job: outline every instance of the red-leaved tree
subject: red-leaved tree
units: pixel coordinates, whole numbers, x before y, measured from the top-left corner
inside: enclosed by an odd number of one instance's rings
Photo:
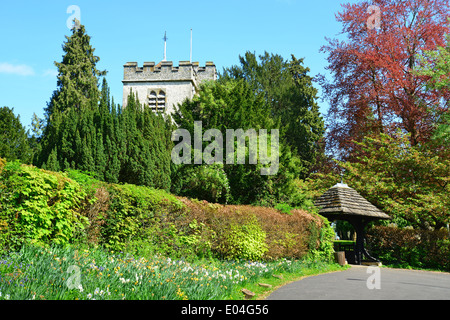
[[[432,50],[445,45],[445,35],[449,30],[448,18],[450,9],[448,0],[374,0],[373,2],[364,0],[356,4],[342,4],[343,10],[336,15],[336,19],[342,23],[345,40],[327,39],[328,43],[320,49],[327,54],[328,68],[333,80],[326,79],[323,75],[318,79],[331,106],[326,117],[328,128],[328,148],[342,159],[351,159],[353,152],[358,146],[352,140],[359,141],[366,136],[383,132],[388,134],[394,132],[399,128],[409,133],[412,146],[428,140],[436,120],[436,115],[448,108],[449,96],[443,96],[439,91],[426,88],[426,77],[412,73],[418,62],[416,57],[426,50]]]

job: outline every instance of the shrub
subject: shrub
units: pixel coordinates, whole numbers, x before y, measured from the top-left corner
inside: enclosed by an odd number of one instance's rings
[[[44,244],[63,244],[73,243],[103,246],[117,251],[121,250],[140,255],[160,254],[188,259],[198,257],[220,257],[230,259],[267,260],[283,258],[300,259],[313,250],[316,258],[328,256],[327,226],[320,217],[302,210],[289,207],[290,214],[285,214],[274,208],[245,205],[223,205],[175,196],[163,190],[128,184],[110,184],[98,181],[88,174],[73,170],[63,173],[52,172],[10,161],[5,165],[0,161],[0,174],[0,245],[3,250],[17,249],[25,242]]]
[[[229,182],[222,165],[220,164],[213,164],[211,165],[206,165],[184,166],[177,171],[175,180],[173,190],[176,194],[187,197],[205,200],[210,202],[227,203],[231,198]]]
[[[333,256],[334,250],[334,241],[335,234],[334,230],[328,220],[323,219],[323,224],[319,227],[315,224],[311,222],[310,229],[311,227],[311,232],[309,240],[309,258],[316,260],[320,260],[331,261]]]
[[[287,214],[291,214],[291,212],[294,208],[289,205],[289,204],[284,203],[280,203],[273,207],[283,213]]]
[[[218,250],[222,256],[226,259],[234,260],[238,259],[253,260],[258,260],[262,259],[263,255],[268,251],[268,247],[265,241],[266,233],[261,228],[255,216],[250,214],[243,219],[232,219],[238,221],[231,221],[231,222],[224,231],[222,235],[222,240],[218,248]]]
[[[401,267],[424,268],[437,269],[450,271],[450,241],[448,231],[444,229],[438,230],[424,230],[408,228],[400,228],[389,226],[375,226],[368,230],[367,235],[368,246],[372,254],[378,257],[383,263]]]
[[[77,170],[69,169],[65,172],[69,178],[79,183],[85,192],[86,195],[80,206],[80,214],[88,219],[89,223],[87,227],[75,235],[76,241],[96,245],[101,241],[101,226],[106,223],[107,213],[110,203],[110,195],[108,189],[107,184],[94,178],[92,173],[79,171]]]
[[[210,231],[207,240],[211,245],[212,251],[222,255],[226,255],[223,251],[228,239],[224,236],[234,229],[234,234],[239,234],[239,230],[236,226],[232,227],[232,225],[245,225],[252,221],[252,225],[255,229],[252,229],[256,236],[256,221],[260,230],[265,233],[265,243],[267,249],[261,259],[269,260],[283,258],[289,258],[298,259],[307,255],[309,249],[308,242],[311,236],[311,225],[317,226],[318,233],[314,240],[314,247],[319,253],[324,247],[320,245],[320,237],[324,223],[317,215],[312,215],[305,211],[298,209],[292,209],[292,214],[288,215],[284,214],[273,208],[244,205],[223,205],[207,203],[206,201],[194,201],[184,198],[179,199],[186,205],[188,217],[204,224]],[[251,220],[254,215],[256,220]],[[332,251],[332,242],[330,245]]]
[[[75,233],[86,226],[88,220],[79,214],[80,203],[85,198],[85,193],[78,183],[69,179],[63,174],[38,169],[32,166],[22,165],[18,162],[8,162],[0,175],[0,218],[2,231],[0,243],[4,249],[14,249],[20,246],[25,242],[30,242],[40,244],[68,244],[72,240]]]
[[[105,226],[102,227],[102,244],[109,248],[113,248],[117,250],[124,248],[125,244],[131,241],[140,241],[145,239],[149,245],[156,244],[164,251],[169,250],[170,246],[177,246],[179,241],[175,238],[178,233],[175,226],[175,221],[182,217],[178,214],[182,209],[182,204],[172,195],[162,190],[158,190],[148,187],[127,184],[121,185],[112,184],[108,186],[108,191],[110,195],[110,199]]]

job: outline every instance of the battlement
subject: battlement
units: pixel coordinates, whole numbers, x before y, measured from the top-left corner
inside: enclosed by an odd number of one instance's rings
[[[156,65],[155,62],[144,62],[142,67],[138,67],[137,62],[129,62],[124,65],[124,73],[123,82],[142,82],[165,81],[192,81],[195,83],[205,80],[216,80],[217,76],[216,68],[213,62],[206,62],[204,66],[200,67],[198,62],[180,61],[178,66],[173,66],[172,61],[162,61]]]
[[[154,62],[146,62],[140,67],[137,62],[129,62],[124,65],[123,88],[123,106],[127,106],[127,99],[130,92],[134,92],[142,103],[158,113],[162,112],[171,114],[176,106],[187,98],[191,100],[199,88],[199,84],[205,80],[211,80],[215,81],[217,77],[216,67],[213,62],[206,62],[204,66],[199,66],[199,62],[180,61],[178,66],[174,66],[172,61],[162,61],[157,64]]]

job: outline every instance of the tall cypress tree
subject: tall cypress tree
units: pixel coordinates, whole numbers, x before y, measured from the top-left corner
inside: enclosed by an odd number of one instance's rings
[[[57,84],[57,89],[54,93],[52,98],[45,111],[46,111],[47,121],[55,111],[63,112],[69,108],[81,109],[89,106],[92,101],[98,101],[100,94],[98,87],[99,76],[105,76],[107,72],[98,70],[96,66],[100,59],[99,57],[94,55],[95,50],[90,43],[90,36],[86,34],[85,26],[79,24],[79,27],[73,27],[71,37],[66,36],[66,41],[63,45],[63,50],[65,53],[61,62],[54,62],[58,69]]]
[[[46,126],[43,133],[42,148],[36,164],[47,168],[50,160],[52,168],[66,169],[72,168],[91,171],[95,171],[96,166],[94,164],[95,159],[103,156],[99,154],[93,155],[94,142],[98,142],[94,122],[94,115],[98,110],[98,103],[100,96],[100,91],[98,87],[99,77],[105,75],[107,71],[99,71],[96,66],[100,58],[94,55],[95,50],[90,43],[90,37],[86,33],[83,24],[73,28],[71,36],[66,36],[66,41],[63,45],[64,54],[61,62],[54,62],[58,69],[57,86],[45,110]]]
[[[26,130],[20,121],[20,117],[14,115],[14,108],[11,109],[5,106],[5,107],[0,108],[0,157],[4,158],[9,161],[19,159],[23,162],[27,163],[31,160],[32,154],[28,139]]]
[[[128,104],[121,115],[125,141],[126,145],[126,153],[124,157],[119,179],[124,182],[140,185],[148,185],[152,186],[154,166],[150,152],[149,142],[143,137],[144,119],[143,111],[138,99],[137,99],[132,92],[129,96]]]
[[[79,28],[73,29],[72,34],[63,45],[64,55],[61,63],[55,63],[58,68],[58,85],[45,111],[47,123],[43,133],[41,150],[36,165],[52,170],[76,169],[93,173],[96,178],[113,183],[124,182],[166,189],[170,189],[171,145],[171,122],[155,114],[147,107],[143,107],[137,98],[131,95],[126,109],[114,103],[105,77],[99,90],[99,77],[105,75],[106,71],[100,71],[96,68],[99,58],[93,55],[94,50],[90,44],[90,38],[85,32],[85,27],[80,24]]]

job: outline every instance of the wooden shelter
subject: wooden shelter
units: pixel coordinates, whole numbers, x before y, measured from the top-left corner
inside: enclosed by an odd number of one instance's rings
[[[319,209],[319,214],[325,217],[331,222],[337,220],[347,220],[354,228],[357,236],[356,243],[353,248],[345,248],[347,261],[352,264],[361,264],[364,262],[379,262],[378,260],[370,256],[364,246],[365,233],[364,229],[370,221],[381,219],[390,219],[391,217],[377,208],[360,195],[357,191],[351,188],[346,184],[341,181],[328,190],[316,200],[315,204]]]

